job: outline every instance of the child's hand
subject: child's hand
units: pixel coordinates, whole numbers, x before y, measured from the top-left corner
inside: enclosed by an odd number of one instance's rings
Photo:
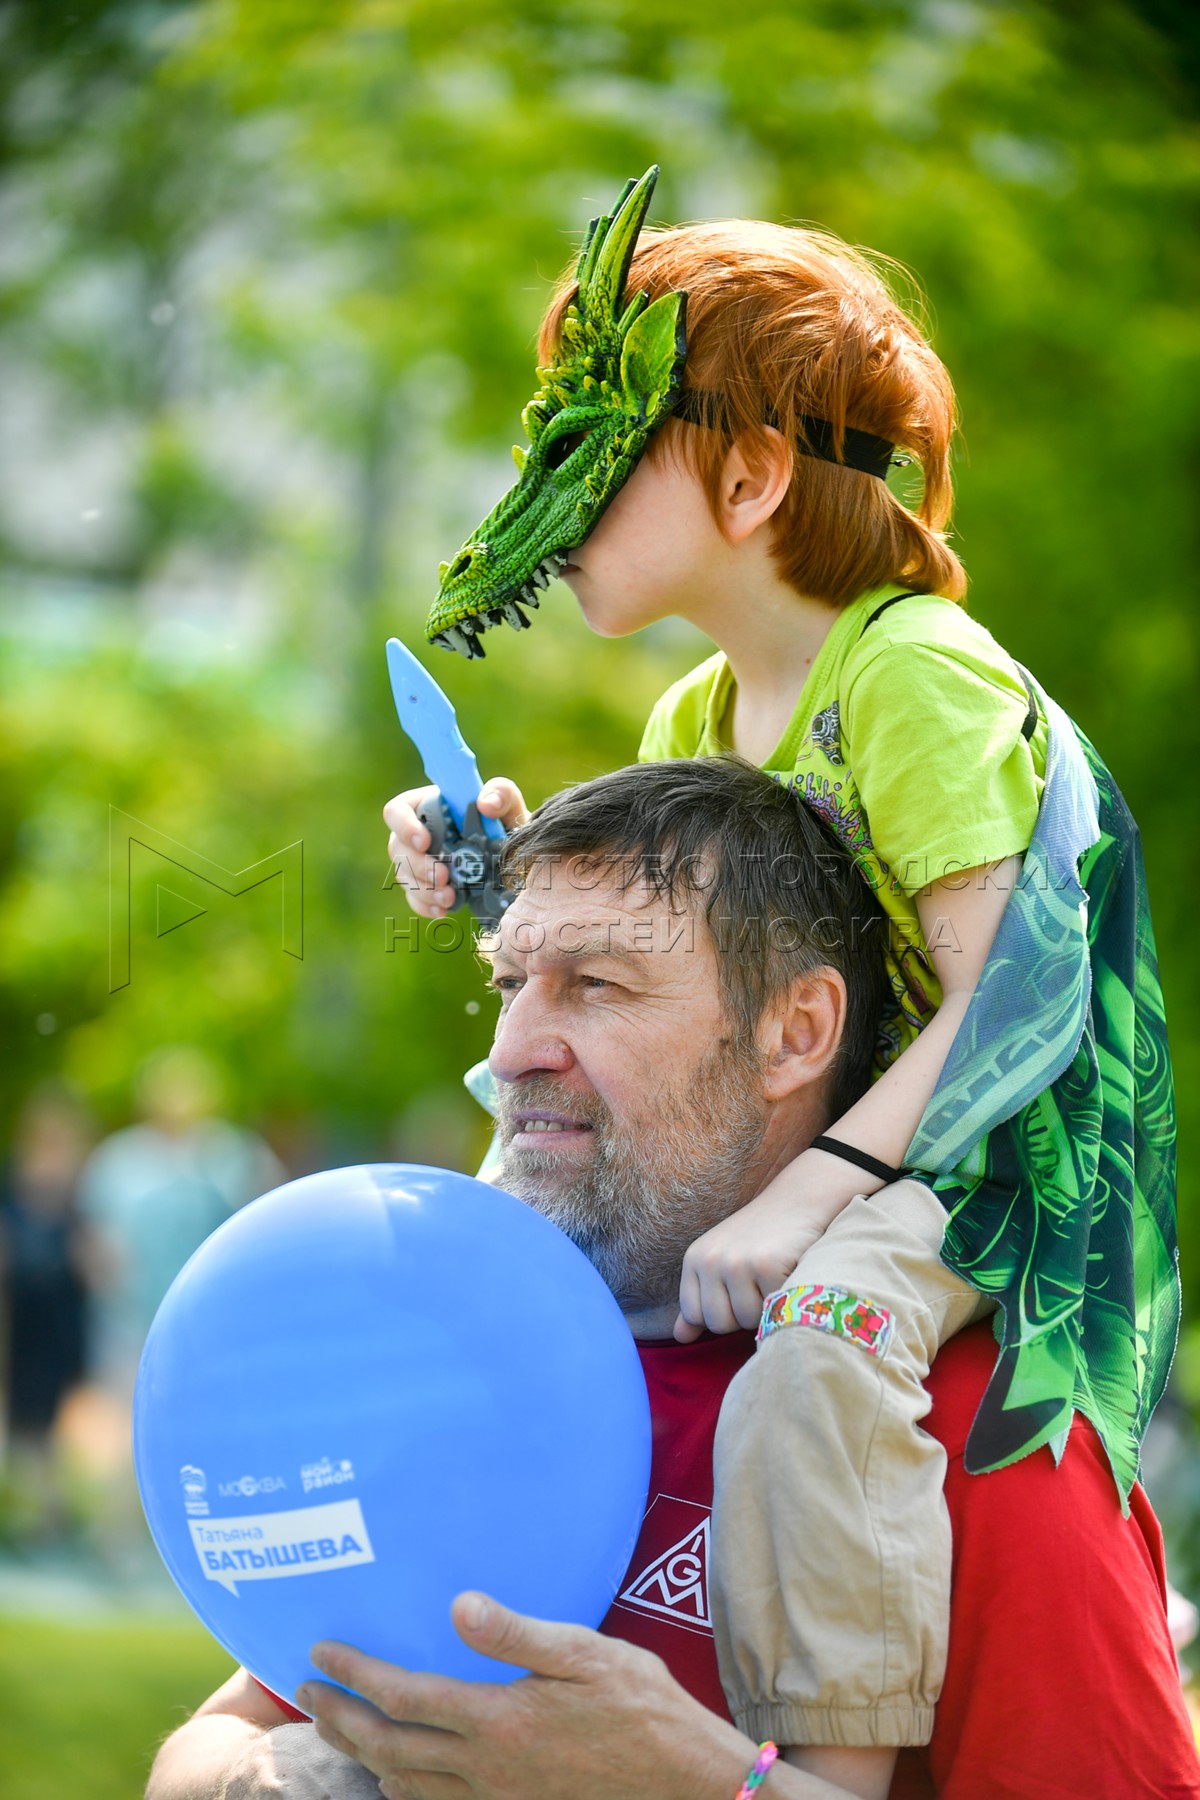
[[[822,1233],[832,1214],[823,1200],[807,1200],[789,1166],[753,1200],[692,1243],[683,1261],[680,1291],[680,1316],[673,1327],[675,1340],[685,1343],[696,1340],[705,1328],[718,1335],[758,1327],[766,1295],[786,1285],[801,1258]]]
[[[405,792],[390,799],[382,811],[390,830],[388,853],[412,911],[429,919],[443,916],[455,905],[456,893],[449,883],[448,864],[427,855],[431,834],[417,816],[417,809],[436,793],[432,786]],[[486,783],[478,799],[479,813],[497,818],[511,831],[525,817],[527,810],[519,789],[507,778],[494,778]]]

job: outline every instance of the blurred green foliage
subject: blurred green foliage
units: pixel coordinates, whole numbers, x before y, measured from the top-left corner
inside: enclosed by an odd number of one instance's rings
[[[0,1737],[0,1789],[8,1800],[61,1800],[67,1794],[86,1794],[89,1800],[129,1800],[143,1790],[152,1759],[160,1741],[232,1673],[233,1662],[195,1621],[154,1621],[63,1623],[6,1617],[0,1636],[0,1681],[4,1694],[4,1729]]]
[[[343,1160],[380,1153],[421,1104],[454,1110],[459,1071],[487,1049],[489,1014],[470,955],[387,934],[408,917],[388,878],[378,806],[418,772],[390,711],[381,646],[390,631],[419,646],[434,570],[507,483],[541,303],[589,216],[653,159],[664,168],[654,210],[662,220],[736,213],[818,221],[917,270],[931,298],[936,343],[958,381],[964,427],[957,527],[977,613],[1075,715],[1115,769],[1144,831],[1180,1089],[1185,1256],[1200,1195],[1189,1163],[1197,1116],[1200,955],[1190,930],[1196,867],[1189,799],[1196,754],[1195,484],[1200,455],[1197,55],[1192,14],[1164,0],[746,0],[735,17],[711,0],[438,0],[197,0],[192,4],[79,2],[70,10],[0,5],[0,380],[13,399],[0,444],[33,498],[1,502],[0,1022],[16,1053],[0,1078],[7,1111],[37,1074],[63,1070],[84,1087],[106,1123],[123,1119],[137,1061],[167,1039],[205,1042],[233,1072],[240,1111],[316,1137]],[[631,758],[652,698],[706,648],[672,625],[625,644],[590,640],[560,589],[525,639],[493,634],[483,668],[430,654],[486,770],[511,772],[532,798]],[[133,850],[131,984],[107,991],[109,805],[233,870],[304,840],[305,961],[278,950],[278,886],[224,907],[181,878],[167,885],[209,908],[203,919],[155,937],[161,866]]]

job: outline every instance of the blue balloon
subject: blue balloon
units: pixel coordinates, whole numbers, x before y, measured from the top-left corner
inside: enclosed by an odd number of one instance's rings
[[[614,1299],[586,1258],[556,1227],[515,1197],[470,1177],[413,1164],[339,1169],[290,1182],[233,1215],[192,1256],[163,1301],[145,1344],[134,1402],[134,1458],[146,1519],[167,1568],[194,1611],[225,1648],[276,1693],[288,1699],[313,1671],[308,1652],[317,1639],[334,1636],[405,1667],[506,1682],[522,1672],[471,1651],[452,1628],[448,1604],[462,1589],[481,1588],[523,1613],[596,1626],[609,1608],[633,1550],[646,1503],[650,1455],[649,1405],[636,1348]]]

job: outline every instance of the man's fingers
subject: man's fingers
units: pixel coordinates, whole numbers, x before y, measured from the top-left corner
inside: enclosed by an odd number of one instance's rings
[[[471,1792],[470,1784],[457,1775],[406,1771],[386,1775],[380,1780],[379,1791],[384,1800],[467,1800]]]
[[[326,1743],[348,1757],[355,1758],[355,1746],[353,1742],[338,1731],[329,1723],[313,1714],[313,1726],[319,1737]]]
[[[315,1645],[310,1654],[314,1665],[352,1695],[319,1682],[304,1684],[313,1708],[299,1698],[297,1704],[348,1735],[368,1722],[360,1716],[367,1710],[354,1696],[360,1695],[389,1720],[454,1732],[470,1721],[481,1686],[437,1675],[410,1671],[338,1642],[326,1640]]]
[[[507,1663],[519,1665],[536,1674],[567,1680],[579,1679],[591,1671],[597,1634],[583,1627],[534,1618],[511,1611],[493,1598],[474,1591],[458,1595],[451,1607],[452,1620],[464,1641],[480,1652]]]
[[[353,1716],[349,1731],[339,1730],[318,1714],[314,1715],[315,1728],[322,1739],[378,1777],[388,1774],[428,1778],[456,1773],[464,1742],[458,1735],[425,1727],[407,1725],[385,1718],[373,1707],[360,1702],[360,1711]]]
[[[704,1326],[700,1324],[694,1324],[688,1321],[681,1313],[677,1318],[673,1327],[673,1336],[676,1341],[682,1344],[687,1344],[695,1341],[704,1334]]]

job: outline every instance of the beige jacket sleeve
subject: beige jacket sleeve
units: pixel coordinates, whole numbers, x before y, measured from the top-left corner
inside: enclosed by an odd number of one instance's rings
[[[946,1457],[939,1442],[919,1428],[930,1404],[922,1384],[940,1343],[994,1305],[940,1263],[946,1216],[930,1189],[908,1180],[851,1202],[805,1256],[794,1282],[860,1295],[889,1317],[887,1348],[874,1355],[855,1341],[806,1324],[787,1325],[766,1337],[730,1386],[718,1424],[715,1453],[713,1609],[719,1668],[735,1721],[751,1738],[789,1744],[905,1746],[928,1742],[945,1668],[951,1557],[949,1520],[942,1491]]]

